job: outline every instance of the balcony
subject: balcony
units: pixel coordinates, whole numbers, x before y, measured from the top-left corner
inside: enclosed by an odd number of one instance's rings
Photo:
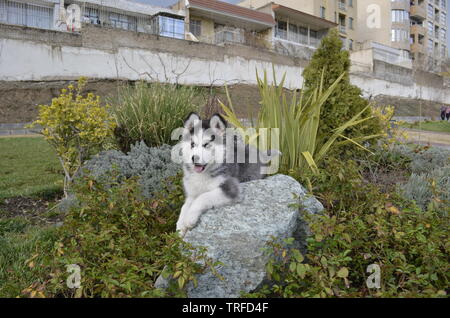
[[[410,47],[411,53],[420,53],[424,54],[425,52],[425,48],[423,44],[418,43],[415,43],[411,44],[411,49]]]
[[[344,34],[348,33],[346,31],[346,26],[344,25],[339,25],[339,29],[340,33]]]
[[[415,24],[417,25],[412,25],[411,28],[411,34],[423,35],[424,37],[426,34],[426,30],[423,26],[419,25]]]
[[[346,9],[346,3],[344,2],[339,1],[339,10],[344,11],[346,11],[347,7]]]
[[[426,19],[427,16],[425,7],[422,5],[412,5],[410,8],[410,16],[417,19],[422,20]]]

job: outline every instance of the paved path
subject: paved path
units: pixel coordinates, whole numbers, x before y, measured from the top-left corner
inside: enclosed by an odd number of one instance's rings
[[[450,149],[450,133],[436,132],[413,129],[401,128],[406,131],[409,137],[408,142],[420,144],[430,144],[434,146]]]

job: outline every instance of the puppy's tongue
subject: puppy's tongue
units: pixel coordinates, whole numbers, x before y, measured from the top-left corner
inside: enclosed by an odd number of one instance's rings
[[[198,173],[200,173],[204,170],[205,166],[201,165],[195,165],[194,167],[194,171]]]

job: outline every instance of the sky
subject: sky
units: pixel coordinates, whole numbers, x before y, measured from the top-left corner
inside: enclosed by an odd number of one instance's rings
[[[177,0],[133,0],[137,2],[149,3],[149,4],[161,6],[166,7],[173,4],[177,2]],[[447,34],[448,46],[450,49],[450,13],[448,13],[447,16]],[[230,3],[237,3],[241,1],[242,0],[222,0],[222,1]],[[450,0],[447,0],[447,7],[449,10],[450,6]]]

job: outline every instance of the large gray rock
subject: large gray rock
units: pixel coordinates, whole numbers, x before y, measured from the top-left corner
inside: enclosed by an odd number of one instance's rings
[[[210,272],[205,273],[197,277],[199,285],[195,288],[191,283],[187,291],[189,297],[239,297],[242,292],[249,292],[255,290],[266,278],[265,266],[269,258],[262,250],[273,237],[282,239],[296,236],[298,248],[305,246],[305,241],[308,231],[306,223],[302,220],[298,211],[300,207],[311,213],[319,213],[324,207],[313,197],[307,196],[305,189],[293,178],[283,175],[277,175],[261,180],[253,181],[241,184],[241,199],[237,204],[209,210],[203,214],[197,226],[186,234],[184,240],[194,245],[207,247],[209,257],[224,264],[218,268],[218,273],[225,278],[221,280]],[[167,281],[160,277],[157,281],[156,286],[162,288],[167,286]]]

